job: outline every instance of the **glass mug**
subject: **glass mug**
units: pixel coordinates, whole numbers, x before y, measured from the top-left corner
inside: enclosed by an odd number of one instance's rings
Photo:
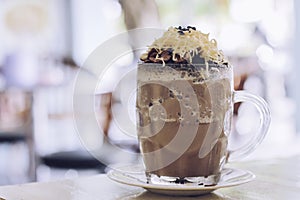
[[[137,73],[137,97],[136,101],[137,117],[137,133],[141,152],[145,167],[145,171],[148,182],[163,183],[187,183],[201,185],[214,185],[218,183],[222,169],[229,159],[234,160],[244,157],[254,150],[262,141],[269,128],[270,120],[270,115],[267,103],[261,98],[243,91],[233,91],[233,69],[231,65],[197,64],[183,64],[179,65],[150,63],[139,63]],[[228,138],[231,131],[233,112],[233,104],[239,102],[248,101],[255,105],[260,114],[260,127],[251,140],[242,147],[236,150],[228,150]]]

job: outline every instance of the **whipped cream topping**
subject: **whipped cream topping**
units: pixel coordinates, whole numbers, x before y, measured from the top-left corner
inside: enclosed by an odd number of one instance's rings
[[[209,34],[206,34],[199,31],[194,27],[188,26],[187,28],[183,28],[181,26],[177,27],[170,27],[163,35],[163,36],[157,39],[149,46],[148,51],[141,56],[141,60],[147,63],[192,63],[197,64],[199,63],[208,65],[208,61],[218,64],[226,64],[227,62],[224,56],[222,51],[218,49],[217,45],[217,41],[214,39],[209,40]]]

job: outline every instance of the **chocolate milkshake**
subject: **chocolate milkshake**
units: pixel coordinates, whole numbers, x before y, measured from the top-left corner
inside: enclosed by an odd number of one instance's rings
[[[217,48],[216,40],[208,40],[208,35],[204,34],[192,27],[183,28],[179,27],[168,29],[161,38],[157,39],[141,57],[142,62],[138,66],[137,114],[138,135],[147,175],[150,181],[153,176],[165,180],[177,183],[194,182],[198,184],[211,185],[216,184],[219,178],[219,174],[227,159],[227,137],[231,128],[224,122],[231,119],[232,111],[231,95],[232,91],[232,70],[221,52]]]

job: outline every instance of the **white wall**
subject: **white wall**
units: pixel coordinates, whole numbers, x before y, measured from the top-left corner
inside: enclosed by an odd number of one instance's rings
[[[295,34],[294,53],[294,58],[295,58],[292,72],[291,79],[289,82],[289,88],[291,92],[291,95],[294,99],[296,103],[296,109],[295,113],[297,130],[298,136],[300,132],[300,87],[299,89],[300,81],[300,32],[300,1],[298,0],[294,0],[295,10],[295,16],[296,30]]]
[[[73,24],[72,23],[73,37],[73,55],[75,60],[81,65],[92,51],[99,45],[107,39],[108,39],[122,30],[122,20],[121,15],[122,11],[118,1],[114,0],[71,0],[71,8]]]

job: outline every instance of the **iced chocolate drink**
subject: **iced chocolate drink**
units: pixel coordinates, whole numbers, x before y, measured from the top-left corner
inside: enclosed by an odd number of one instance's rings
[[[217,49],[216,40],[208,40],[208,35],[204,34],[192,27],[180,28],[169,28],[161,38],[157,39],[141,57],[141,62],[138,67],[137,111],[138,136],[146,170],[149,180],[154,177],[176,183],[193,182],[199,184],[212,185],[217,183],[220,171],[227,159],[227,137],[230,131],[229,125],[232,113],[232,71],[231,67],[224,58],[222,52]]]

